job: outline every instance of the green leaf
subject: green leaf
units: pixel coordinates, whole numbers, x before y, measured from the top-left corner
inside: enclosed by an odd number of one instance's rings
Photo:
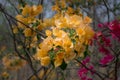
[[[54,59],[55,53],[53,49],[51,49],[48,53],[52,61]]]
[[[74,29],[66,28],[63,29],[63,30],[68,33],[69,33],[69,37],[71,37],[75,36],[76,32]]]
[[[64,70],[67,68],[67,65],[63,59],[62,65],[61,63],[60,67],[63,71]]]
[[[34,27],[37,27],[40,23],[41,22],[37,21],[31,25]]]
[[[86,48],[84,52],[84,59],[88,54],[88,45],[86,45]]]
[[[76,40],[75,39],[71,39],[72,43],[75,45],[76,44]]]

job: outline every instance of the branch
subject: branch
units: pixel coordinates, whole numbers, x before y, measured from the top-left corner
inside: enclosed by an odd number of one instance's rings
[[[85,68],[91,72],[95,74],[102,80],[104,80],[104,78],[98,73],[94,70],[94,71],[89,68],[80,61],[78,59],[74,59],[78,62]]]
[[[18,14],[19,12],[18,10],[13,3],[9,0],[8,0],[11,6],[13,6],[14,10],[15,9]]]
[[[34,73],[28,77],[27,80],[30,80],[35,74]],[[38,73],[41,69],[42,70],[43,67],[40,67],[36,72]]]
[[[14,48],[16,52],[21,59],[26,60],[26,58],[21,55],[17,49],[17,47],[15,35],[13,32],[12,24],[11,23],[8,17],[6,17],[8,16],[4,14],[4,15],[6,18],[9,24],[9,26],[11,30],[13,36],[13,40]]]
[[[5,11],[5,10],[0,2],[0,12],[1,12],[8,16],[14,20],[22,24],[28,28],[29,28],[33,31],[39,34],[43,37],[47,37],[41,32],[39,32],[33,29],[32,28],[21,21],[18,20],[6,12]]]
[[[109,13],[110,8],[108,6],[106,1],[104,0],[103,1],[105,6],[107,10],[108,18],[108,22],[110,22],[110,18]]]

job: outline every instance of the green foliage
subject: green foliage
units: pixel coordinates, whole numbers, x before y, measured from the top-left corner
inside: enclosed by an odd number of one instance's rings
[[[67,68],[67,65],[63,59],[62,65],[61,63],[60,67],[63,71],[64,70]]]

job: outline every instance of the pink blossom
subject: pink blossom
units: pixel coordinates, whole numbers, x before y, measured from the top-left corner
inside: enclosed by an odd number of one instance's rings
[[[99,29],[100,28],[104,27],[104,25],[100,23],[98,25]]]
[[[90,69],[93,71],[94,71],[94,69],[93,65],[90,65],[89,68]],[[94,73],[95,72],[91,72],[92,76]]]
[[[108,26],[108,27],[111,31],[111,34],[114,39],[118,38],[119,41],[120,39],[120,34],[119,36],[120,32],[120,21],[119,20],[115,20],[111,22]]]
[[[114,57],[112,56],[114,55],[108,54],[110,55],[105,55],[100,61],[101,64],[104,65],[105,65],[112,61]]]
[[[85,66],[90,60],[90,57],[86,57],[82,62]]]
[[[104,54],[109,54],[110,52],[108,49],[103,46],[100,46],[99,51]]]

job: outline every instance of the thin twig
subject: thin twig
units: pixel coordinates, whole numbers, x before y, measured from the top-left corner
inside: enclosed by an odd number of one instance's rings
[[[104,78],[98,73],[94,70],[92,70],[82,63],[82,62],[77,59],[74,59],[78,62],[85,68],[91,72],[95,74],[102,80],[104,80]]]

